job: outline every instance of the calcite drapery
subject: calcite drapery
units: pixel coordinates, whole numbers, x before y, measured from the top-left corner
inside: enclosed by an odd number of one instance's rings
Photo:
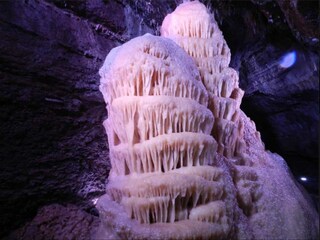
[[[183,3],[163,21],[162,34],[179,44],[192,58],[169,39],[147,35],[135,39],[111,51],[100,72],[101,77],[101,90],[108,105],[109,118],[104,123],[108,136],[112,169],[107,187],[107,194],[100,198],[97,205],[100,211],[102,224],[96,238],[163,239],[253,239],[295,238],[304,239],[316,239],[318,234],[318,221],[317,214],[307,198],[292,179],[285,163],[281,157],[266,151],[253,122],[249,120],[239,108],[243,92],[238,86],[238,76],[235,70],[228,67],[230,60],[230,52],[213,17],[199,1]],[[218,144],[218,153],[214,152]]]

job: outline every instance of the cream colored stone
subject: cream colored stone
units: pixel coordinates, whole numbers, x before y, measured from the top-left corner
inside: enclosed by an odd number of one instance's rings
[[[306,196],[293,179],[283,159],[279,156],[266,151],[254,123],[239,109],[243,93],[239,86],[237,72],[228,66],[230,61],[230,51],[212,15],[198,0],[181,4],[174,12],[166,17],[161,28],[162,35],[173,40],[153,36],[148,34],[134,39],[110,52],[100,72],[101,78],[100,89],[107,104],[108,118],[104,123],[108,136],[112,169],[110,173],[105,195],[98,200],[97,206],[100,212],[101,226],[94,238],[99,239],[188,239],[317,239],[319,228],[318,215]]]
[[[107,216],[109,223],[103,222],[99,237],[106,237],[111,228],[120,236],[126,233],[125,238],[152,238],[157,233],[162,240],[170,232],[170,238],[183,239],[206,236],[224,238],[229,235],[231,219],[234,210],[230,205],[234,203],[235,194],[230,192],[230,186],[224,186],[223,168],[214,161],[217,144],[211,134],[214,123],[214,116],[208,108],[208,93],[201,80],[197,67],[191,58],[177,45],[171,40],[147,34],[132,40],[122,46],[112,50],[100,71],[101,79],[100,89],[107,104],[108,118],[104,123],[108,137],[111,163],[112,167],[106,191],[106,197],[101,198],[98,203],[101,214]],[[234,108],[232,100],[230,103],[221,103],[220,114],[224,115],[225,109]],[[117,213],[109,206],[113,206],[121,211],[121,223],[116,221],[117,217],[109,217]],[[121,226],[126,226],[127,231],[118,231]],[[215,211],[211,210],[205,213],[211,206],[215,206]],[[227,118],[233,118],[230,113]]]
[[[237,193],[237,203],[245,217],[237,224],[239,229],[243,228],[247,232],[252,232],[252,237],[243,234],[242,230],[238,231],[234,237],[236,239],[245,239],[249,238],[260,239],[317,239],[319,228],[318,215],[306,196],[297,186],[294,179],[292,179],[284,161],[280,156],[265,151],[264,146],[254,124],[240,109],[240,104],[244,93],[239,87],[237,72],[228,66],[230,61],[230,51],[213,16],[199,0],[180,4],[176,10],[165,18],[162,25],[161,34],[173,40],[189,54],[197,64],[202,81],[208,92],[209,100],[209,107],[215,118],[212,134],[218,143],[218,152],[224,156],[224,160],[232,170],[232,177]],[[218,210],[214,203],[209,203],[207,207],[201,206],[192,210],[192,218],[206,220],[216,218],[217,214],[224,211]]]
[[[193,1],[179,5],[174,12],[166,16],[161,27],[161,35],[173,40],[193,58],[197,65],[200,73],[201,79],[208,92],[209,100],[209,108],[213,113],[215,118],[223,119],[235,123],[233,124],[220,123],[223,121],[215,121],[214,135],[218,140],[219,149],[219,153],[224,154],[228,157],[233,156],[238,154],[236,145],[238,141],[241,141],[242,135],[241,129],[238,129],[238,122],[239,108],[243,94],[243,92],[239,87],[237,72],[233,69],[228,67],[231,56],[230,51],[216,22],[213,15],[207,9],[204,5],[197,1]],[[231,131],[230,125],[233,126]]]

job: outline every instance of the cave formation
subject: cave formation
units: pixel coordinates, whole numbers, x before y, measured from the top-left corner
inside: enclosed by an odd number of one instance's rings
[[[161,27],[161,38],[148,34],[133,39],[119,47],[112,49],[100,70],[101,81],[100,88],[107,105],[108,117],[104,124],[107,133],[110,152],[111,169],[106,188],[106,194],[99,199],[97,205],[101,221],[100,228],[93,238],[102,239],[289,239],[316,239],[319,229],[318,215],[308,197],[300,189],[292,178],[284,161],[279,155],[266,151],[254,124],[240,109],[243,92],[238,85],[238,73],[230,67],[230,51],[214,18],[203,4],[197,1],[180,4],[174,12],[166,16]]]
[[[101,123],[106,117],[104,102],[98,88],[99,82],[98,70],[111,49],[147,32],[160,36],[160,26],[166,15],[172,12],[181,1],[166,0],[160,4],[156,1],[82,1],[78,2],[46,0],[42,1],[0,1],[1,21],[0,57],[1,87],[0,104],[2,109],[0,132],[1,137],[0,154],[2,163],[1,174],[1,236],[11,235],[20,238],[29,238],[33,236],[60,236],[64,234],[71,236],[88,236],[90,227],[97,224],[96,198],[104,194],[106,181],[110,168],[110,163],[105,161],[108,154],[107,140]],[[245,92],[240,108],[255,122],[267,149],[280,154],[287,162],[295,177],[308,191],[312,199],[318,203],[318,58],[317,49],[318,41],[318,1],[298,1],[287,4],[277,0],[263,2],[253,1],[206,1],[214,13],[218,24],[231,51],[231,67],[239,71],[239,85]],[[296,62],[291,68],[279,68],[279,63],[286,53],[296,52]]]

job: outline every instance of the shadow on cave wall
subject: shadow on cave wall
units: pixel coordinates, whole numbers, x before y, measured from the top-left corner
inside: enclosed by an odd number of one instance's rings
[[[98,90],[99,81],[98,70],[110,49],[132,38],[146,32],[158,33],[161,22],[165,15],[173,10],[180,1],[169,0],[161,1],[106,1],[102,0],[88,1],[21,0],[21,1],[0,1],[0,108],[0,159],[1,163],[0,184],[0,237],[8,233],[33,218],[38,208],[51,203],[73,203],[94,214],[92,199],[104,193],[104,186],[110,167],[107,157],[108,153],[107,140],[101,123],[106,117],[105,106],[101,95]],[[317,182],[318,134],[318,57],[313,41],[309,41],[299,24],[285,21],[290,13],[283,11],[277,0],[265,1],[213,1],[212,6],[219,24],[232,51],[232,66],[239,71],[241,86],[246,92],[241,108],[255,121],[267,148],[284,156],[297,176],[301,174],[314,178],[317,184],[305,185],[311,193],[318,194]],[[298,63],[291,69],[281,72],[277,70],[277,61],[283,54],[292,49],[298,50]],[[307,22],[313,25],[317,16],[314,12],[314,2],[306,4],[299,0],[298,11]]]

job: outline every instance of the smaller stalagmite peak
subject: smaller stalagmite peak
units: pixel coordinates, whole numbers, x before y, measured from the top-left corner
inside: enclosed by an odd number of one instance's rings
[[[230,157],[240,153],[243,144],[241,140],[243,133],[242,125],[239,122],[239,108],[243,94],[243,92],[239,87],[238,75],[236,71],[229,67],[231,56],[230,51],[216,22],[213,16],[203,4],[197,1],[183,3],[178,6],[176,10],[171,14],[167,15],[163,22],[161,29],[161,35],[173,40],[193,58],[199,70],[202,81],[208,92],[209,100],[209,108],[213,113],[215,118],[215,122],[213,130],[213,135],[218,141],[218,152],[228,157]]]
[[[99,73],[101,77],[100,89],[107,105],[108,117],[104,122],[108,139],[112,169],[109,176],[105,195],[99,198],[97,205],[100,215],[101,225],[93,238],[100,239],[317,239],[319,230],[318,214],[303,191],[298,187],[285,162],[279,155],[266,151],[254,124],[240,109],[243,92],[239,87],[238,73],[229,66],[231,55],[226,42],[213,16],[205,6],[197,0],[180,4],[176,10],[165,18],[161,30],[161,38],[148,34],[134,39],[112,50],[108,55]]]

